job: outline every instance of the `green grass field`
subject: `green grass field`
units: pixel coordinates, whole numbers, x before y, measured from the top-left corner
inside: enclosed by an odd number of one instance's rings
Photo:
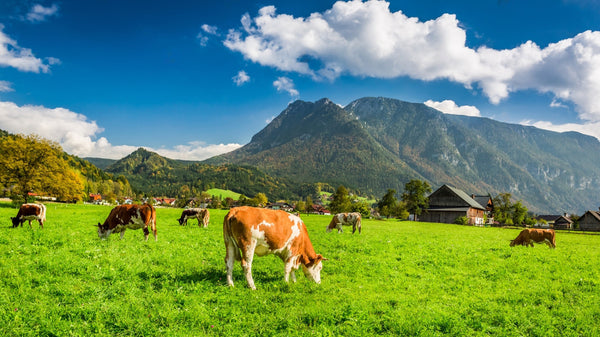
[[[206,193],[207,193],[212,196],[212,195],[219,196],[223,199],[227,198],[228,197],[233,199],[234,200],[238,200],[241,194],[239,193],[234,192],[230,190],[218,189],[219,188],[214,188],[206,191]]]
[[[177,224],[181,209],[157,208],[158,241],[143,242],[143,231],[126,231],[122,241],[117,234],[104,241],[98,239],[95,224],[104,221],[111,208],[102,206],[49,204],[46,228],[41,230],[35,221],[33,231],[25,223],[23,228],[10,229],[10,218],[18,211],[0,203],[0,336],[291,336],[361,336],[378,335],[401,336],[600,336],[600,236],[557,232],[557,249],[549,249],[544,245],[510,248],[508,242],[518,234],[518,230],[393,221],[363,220],[363,234],[324,232],[331,217],[314,215],[303,216],[316,251],[330,259],[325,261],[320,286],[310,282],[300,273],[296,285],[283,282],[283,263],[274,256],[255,258],[253,265],[253,274],[258,291],[248,290],[239,263],[234,268],[235,288],[225,287],[224,246],[222,236],[222,220],[226,212],[212,210],[209,228],[199,228],[193,220],[185,228]]]

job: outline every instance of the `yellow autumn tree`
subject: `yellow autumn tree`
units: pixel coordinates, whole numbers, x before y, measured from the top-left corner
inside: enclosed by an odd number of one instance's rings
[[[12,197],[16,197],[26,202],[29,192],[53,196],[62,201],[74,202],[82,200],[84,186],[82,181],[63,157],[63,150],[58,144],[35,135],[10,135],[0,138],[0,182]]]

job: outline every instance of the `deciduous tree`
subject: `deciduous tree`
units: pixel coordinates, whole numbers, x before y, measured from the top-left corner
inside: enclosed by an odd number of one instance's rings
[[[25,136],[19,135],[9,135],[0,138],[0,183],[10,190],[10,194],[26,202],[28,198],[28,193],[33,192],[39,194],[48,194],[56,197],[60,200],[73,202],[82,200],[84,187],[83,183],[79,177],[64,158],[62,149],[58,144],[34,135]]]
[[[427,182],[415,179],[414,179],[405,184],[404,191],[401,198],[405,203],[406,201],[407,210],[411,213],[415,215],[415,221],[422,214],[423,210],[427,209],[429,205],[429,201],[427,195],[432,192],[431,187]]]

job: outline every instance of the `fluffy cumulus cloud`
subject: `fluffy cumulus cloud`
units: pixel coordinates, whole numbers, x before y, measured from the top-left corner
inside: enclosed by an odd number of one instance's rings
[[[450,100],[445,100],[441,102],[431,101],[433,100],[429,100],[423,103],[428,106],[438,110],[444,113],[449,114],[462,115],[479,117],[481,116],[480,111],[476,107],[467,105],[463,106],[458,106],[454,101]]]
[[[245,71],[241,70],[242,71],[239,71],[237,75],[232,78],[234,82],[237,86],[241,86],[245,83],[251,80],[249,76]]]
[[[50,17],[58,14],[58,6],[55,4],[49,7],[45,7],[39,4],[35,4],[31,9],[25,18],[27,21],[35,23],[45,21]]]
[[[49,108],[31,105],[19,106],[11,102],[0,102],[0,129],[17,134],[36,134],[42,137],[59,143],[67,153],[73,154],[82,157],[95,157],[119,159],[136,150],[140,146],[128,145],[113,145],[104,137],[96,138],[103,130],[95,121],[89,121],[85,115],[79,114],[63,108]],[[171,149],[163,148],[155,150],[148,148],[170,158],[178,159],[197,160],[206,159],[215,155],[231,151],[240,147],[240,144],[219,144],[215,145],[202,143],[190,143],[186,145],[175,146]]]
[[[246,13],[241,20],[242,28],[230,30],[224,43],[229,49],[242,53],[245,58],[257,63],[284,71],[304,74],[317,79],[335,79],[344,73],[361,77],[390,78],[405,76],[415,79],[427,81],[443,79],[462,84],[467,88],[481,91],[495,104],[508,97],[512,91],[531,90],[550,94],[560,101],[574,103],[583,120],[600,121],[600,62],[600,32],[587,31],[570,38],[550,44],[543,48],[533,42],[528,41],[511,49],[497,50],[483,46],[474,49],[466,45],[466,32],[455,15],[444,14],[434,20],[424,21],[406,15],[400,11],[391,13],[388,2],[375,0],[365,1],[337,1],[331,9],[304,17],[278,14],[274,6],[262,7],[255,18]]]
[[[293,98],[295,98],[299,96],[299,92],[295,88],[295,86],[292,80],[286,77],[278,77],[278,79],[273,82],[274,87],[276,88],[278,92],[286,92]]]
[[[0,67],[10,67],[15,68],[21,71],[38,73],[41,72],[45,73],[49,71],[49,64],[55,64],[61,62],[57,59],[53,58],[49,58],[46,63],[41,59],[35,57],[30,49],[20,47],[15,40],[12,39],[3,32],[4,26],[0,23]]]

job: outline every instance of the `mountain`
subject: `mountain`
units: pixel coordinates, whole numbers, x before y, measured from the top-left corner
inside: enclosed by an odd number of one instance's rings
[[[205,163],[220,165],[227,163],[255,166],[269,174],[285,177],[300,183],[326,182],[336,186],[341,184],[364,193],[370,193],[381,196],[389,187],[401,192],[405,183],[411,179],[427,180],[434,189],[444,184],[450,184],[470,193],[480,194],[510,192],[516,200],[521,199],[530,210],[540,213],[582,212],[587,209],[596,209],[600,193],[600,142],[595,138],[572,132],[558,133],[530,127],[499,122],[485,118],[449,115],[424,105],[385,98],[361,98],[342,108],[327,99],[311,102],[297,101],[291,104],[267,126],[253,137],[250,143],[235,151],[208,159]]]
[[[118,160],[112,159],[101,158],[87,157],[83,158],[83,159],[89,162],[98,168],[102,170],[106,169],[109,166],[117,161]]]
[[[247,196],[252,197],[261,192],[266,194],[270,200],[277,199],[287,199],[297,197],[292,190],[292,185],[284,179],[276,178],[266,174],[255,167],[240,165],[211,165],[203,163],[170,159],[163,157],[156,153],[140,148],[126,157],[114,162],[106,168],[106,172],[125,176],[130,182],[136,192],[141,192],[153,196],[179,196],[184,185],[199,192],[214,188],[229,189]]]

